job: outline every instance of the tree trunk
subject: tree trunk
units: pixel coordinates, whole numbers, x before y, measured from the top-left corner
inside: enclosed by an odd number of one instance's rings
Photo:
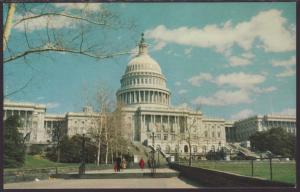
[[[190,141],[188,142],[189,148],[189,166],[193,165],[192,164],[192,152],[191,145]]]
[[[105,163],[108,164],[108,141],[106,144],[106,152]]]
[[[58,147],[57,152],[57,162],[60,163],[61,156],[60,158],[61,155],[61,152],[60,147]]]
[[[111,151],[111,161],[113,165],[114,162],[114,157],[113,150],[112,146],[110,147]]]
[[[98,146],[97,157],[97,166],[99,166],[100,162],[101,146],[101,141],[99,138],[98,142]]]
[[[3,31],[3,52],[6,49],[8,40],[10,35],[13,22],[13,18],[16,8],[16,4],[14,3],[10,3],[8,9],[8,11],[5,24]]]

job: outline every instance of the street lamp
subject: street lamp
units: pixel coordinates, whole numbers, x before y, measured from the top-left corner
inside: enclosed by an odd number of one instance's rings
[[[81,157],[81,163],[79,169],[79,175],[81,175],[85,174],[85,136],[86,132],[84,129],[82,132],[82,142]]]
[[[157,151],[157,167],[159,167],[160,163],[159,159],[160,147],[158,145],[156,149]]]

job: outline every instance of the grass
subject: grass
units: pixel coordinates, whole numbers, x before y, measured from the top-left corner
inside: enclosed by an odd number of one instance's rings
[[[251,161],[202,161],[198,162],[194,162],[191,166],[221,171],[233,173],[247,176],[251,176]],[[291,162],[272,162],[272,172],[273,172],[272,176],[274,181],[278,181],[295,184],[296,182],[296,165],[294,161],[289,161]],[[270,170],[269,161],[254,161],[253,165],[254,169],[254,173],[253,175],[254,177],[258,177],[266,179],[270,179]]]
[[[34,169],[51,168],[55,167],[68,168],[73,168],[71,167],[78,168],[80,164],[81,163],[59,163],[51,161],[47,159],[45,159],[38,155],[26,155],[25,160],[25,162],[23,166],[18,168],[6,168],[5,170],[9,171],[11,170],[30,169]],[[86,167],[89,168],[93,168],[97,167],[97,165],[88,163],[90,164],[86,164]]]

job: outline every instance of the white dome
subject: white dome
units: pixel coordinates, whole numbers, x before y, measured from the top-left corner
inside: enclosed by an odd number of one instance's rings
[[[151,57],[148,54],[144,53],[145,54],[140,54],[134,57],[129,63],[126,70],[127,73],[131,72],[142,71],[149,72],[153,72],[161,74],[161,69],[158,63]]]

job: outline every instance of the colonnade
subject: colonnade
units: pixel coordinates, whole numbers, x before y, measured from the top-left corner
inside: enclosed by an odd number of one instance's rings
[[[138,91],[129,91],[118,95],[118,100],[123,102],[126,104],[145,103],[162,104],[167,105],[171,104],[169,103],[170,97],[168,93],[157,91],[144,90],[140,90]]]

